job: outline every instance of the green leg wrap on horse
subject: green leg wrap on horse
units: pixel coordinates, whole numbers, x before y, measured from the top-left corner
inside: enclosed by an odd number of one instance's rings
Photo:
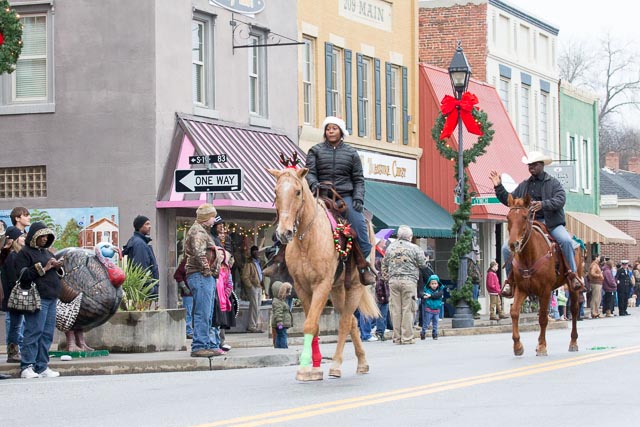
[[[310,366],[312,362],[312,351],[311,344],[314,337],[312,334],[305,334],[304,339],[303,350],[300,356],[300,366],[305,367]]]

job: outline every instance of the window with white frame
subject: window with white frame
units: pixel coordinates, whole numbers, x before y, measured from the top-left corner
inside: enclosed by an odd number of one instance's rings
[[[588,139],[583,139],[582,144],[581,173],[582,187],[585,192],[589,192],[591,189],[591,160],[590,145]]]
[[[509,87],[510,83],[509,79],[503,78],[501,77],[499,82],[499,86],[498,90],[500,98],[501,99],[507,113],[509,113]]]
[[[548,147],[548,93],[540,91],[539,116],[539,142],[541,147]]]
[[[249,71],[249,110],[252,115],[262,117],[267,117],[267,112],[266,61],[266,54],[265,47],[258,46],[264,44],[264,35],[260,34],[251,34],[248,41],[253,46],[248,49]]]
[[[530,143],[530,126],[529,122],[530,118],[529,104],[530,100],[530,86],[522,84],[520,91],[520,136],[522,144],[526,147],[528,147]]]
[[[372,79],[373,71],[373,60],[367,57],[363,57],[362,62],[362,117],[364,132],[364,137],[371,137],[372,119],[372,108],[373,104],[372,100],[373,78]]]
[[[213,17],[209,15],[201,13],[194,13],[192,24],[192,98],[195,112],[207,115],[206,110],[214,110],[214,100],[213,43]]]
[[[391,116],[390,120],[391,128],[391,135],[393,143],[399,143],[402,138],[402,133],[401,118],[402,114],[401,93],[401,84],[400,80],[402,75],[400,67],[393,66],[391,67],[390,92],[390,112]]]
[[[576,145],[576,140],[575,136],[568,136],[568,145],[567,149],[568,161],[574,165],[574,172],[576,177],[575,182],[575,187],[571,190],[575,191],[579,188],[580,182],[581,177],[577,170],[578,160],[577,155],[578,157],[578,148]]]
[[[343,72],[342,50],[334,46],[332,50],[331,73],[331,79],[332,83],[331,92],[331,115],[339,117],[342,117],[342,108],[343,104],[342,100],[343,96],[343,89],[344,85]]]
[[[22,50],[13,73],[0,75],[0,114],[42,113],[55,111],[53,84],[54,80],[53,53],[53,32],[50,5],[43,4],[21,7],[17,6],[16,10],[20,16],[20,21],[23,28],[22,39],[23,43]]]
[[[313,125],[313,121],[315,110],[314,88],[315,64],[314,60],[315,46],[315,40],[309,37],[303,37],[304,42],[303,47],[302,61],[303,99],[303,122],[306,124]]]

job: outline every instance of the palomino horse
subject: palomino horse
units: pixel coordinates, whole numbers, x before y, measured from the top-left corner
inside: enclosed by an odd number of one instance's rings
[[[329,374],[332,377],[340,377],[344,346],[349,332],[354,346],[357,359],[357,374],[364,374],[369,370],[354,313],[357,308],[364,315],[375,319],[380,314],[372,294],[359,281],[359,276],[353,260],[351,260],[351,285],[346,289],[344,285],[344,272],[335,277],[340,262],[335,247],[331,225],[324,208],[314,197],[305,178],[309,169],[289,167],[283,170],[268,170],[276,179],[275,191],[276,195],[275,201],[278,217],[276,232],[281,242],[287,244],[285,259],[290,275],[293,276],[296,293],[302,304],[306,317],[303,328],[304,336],[304,344],[296,377],[297,380],[310,381],[323,379],[323,372],[320,366],[321,358],[318,342],[320,316],[330,296],[334,307],[340,315],[338,334],[338,341]]]
[[[577,338],[577,321],[579,314],[579,290],[575,290],[566,276],[568,268],[563,258],[559,247],[555,242],[551,243],[543,230],[543,226],[534,221],[534,213],[530,209],[530,198],[528,194],[522,199],[515,199],[509,194],[508,205],[510,209],[508,214],[509,246],[513,254],[512,273],[512,284],[515,288],[514,300],[510,312],[512,320],[512,336],[514,344],[514,355],[519,356],[525,352],[521,342],[518,323],[521,307],[527,295],[536,295],[539,299],[539,319],[540,331],[536,352],[538,356],[547,356],[546,338],[545,334],[549,319],[548,314],[550,301],[553,290],[568,282],[570,293],[572,324],[571,338],[568,351],[578,351]],[[583,277],[583,257],[581,249],[577,247],[575,257],[578,277]]]

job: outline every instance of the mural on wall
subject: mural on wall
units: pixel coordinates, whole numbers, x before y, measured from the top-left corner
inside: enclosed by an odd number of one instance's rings
[[[90,208],[62,208],[40,209],[30,209],[31,222],[41,221],[54,231],[56,238],[53,246],[56,250],[68,247],[80,247],[88,249],[93,249],[95,245],[101,242],[107,242],[120,248],[118,211],[118,207],[92,207]],[[7,226],[11,225],[10,210],[0,210],[0,221],[4,222]]]

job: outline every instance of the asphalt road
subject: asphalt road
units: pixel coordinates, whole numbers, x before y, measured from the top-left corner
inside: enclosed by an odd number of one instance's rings
[[[637,398],[640,381],[640,310],[632,309],[629,317],[579,321],[579,353],[568,353],[569,329],[552,330],[547,334],[549,357],[535,357],[536,332],[522,334],[525,353],[521,358],[513,356],[511,334],[442,337],[437,341],[428,339],[409,346],[400,346],[387,342],[365,343],[371,371],[368,375],[355,375],[356,363],[352,345],[347,344],[342,378],[310,383],[295,382],[295,367],[108,376],[68,377],[32,380],[8,380],[0,382],[0,400],[2,404],[2,425],[39,426],[258,426],[271,424],[281,426],[536,426],[544,425],[575,426],[634,425],[640,414]],[[323,356],[331,356],[334,346],[322,346]]]

